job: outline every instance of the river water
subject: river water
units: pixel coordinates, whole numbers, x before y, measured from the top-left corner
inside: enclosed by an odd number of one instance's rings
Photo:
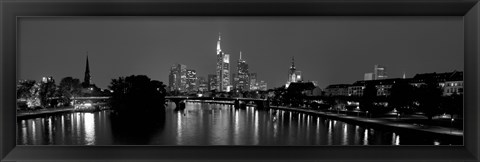
[[[123,122],[119,123],[112,119],[112,111],[103,111],[91,113],[83,112],[58,114],[37,118],[17,120],[17,145],[449,145],[453,142],[430,135],[406,134],[354,125],[343,122],[306,114],[272,109],[268,110],[257,110],[253,107],[248,107],[244,109],[235,109],[232,105],[197,103],[189,102],[184,110],[174,111],[174,104],[168,104],[165,115],[157,117],[159,122],[154,124],[148,123]]]

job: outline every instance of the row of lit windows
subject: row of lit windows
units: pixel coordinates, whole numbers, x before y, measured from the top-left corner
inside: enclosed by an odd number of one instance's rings
[[[463,93],[463,88],[447,88],[446,91],[448,93]]]
[[[454,83],[447,83],[447,86],[463,86],[463,83],[461,82],[456,83],[458,82],[452,82]]]

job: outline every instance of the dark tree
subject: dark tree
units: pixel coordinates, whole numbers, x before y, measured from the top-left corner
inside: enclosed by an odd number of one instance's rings
[[[373,112],[374,108],[374,103],[375,99],[377,96],[377,90],[375,86],[376,85],[370,84],[366,84],[364,89],[363,91],[363,95],[360,99],[360,109],[364,111],[368,111]]]
[[[58,95],[57,90],[57,86],[56,86],[54,81],[50,81],[48,82],[42,83],[40,87],[39,98],[40,96],[41,105],[44,107],[51,107],[52,105],[50,102],[53,97],[57,97]]]
[[[390,91],[391,92],[389,98],[389,105],[391,108],[395,108],[396,110],[404,113],[412,110],[413,102],[414,87],[407,82],[402,81],[394,83]]]
[[[59,85],[59,91],[61,98],[61,102],[65,103],[63,104],[65,105],[69,105],[72,97],[76,97],[81,96],[81,92],[82,86],[79,79],[74,78],[70,77],[66,77],[62,79]]]
[[[427,80],[424,85],[417,89],[419,93],[416,93],[416,99],[419,103],[419,110],[423,112],[428,118],[430,120],[436,115],[439,113],[440,109],[440,105],[442,97],[442,90],[439,86],[438,82],[434,80]]]
[[[166,94],[165,85],[161,82],[152,80],[146,76],[142,75],[133,75],[126,77],[121,77],[117,79],[112,79],[111,85],[109,87],[113,92],[111,100],[112,109],[119,113],[119,114],[129,116],[137,114],[141,116],[142,115],[154,114],[158,112],[164,111],[165,96]]]
[[[456,115],[462,115],[463,109],[463,94],[462,94],[455,93],[450,96],[447,96],[443,97],[442,102],[441,108],[444,113],[446,113],[450,114],[450,115],[453,120],[453,116]]]
[[[34,80],[26,80],[28,81],[21,82],[17,88],[17,99],[20,98],[28,98],[32,97],[32,93],[30,92],[33,86],[35,85],[36,81]]]

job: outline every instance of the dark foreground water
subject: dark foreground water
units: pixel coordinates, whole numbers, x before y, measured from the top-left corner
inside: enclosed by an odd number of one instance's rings
[[[17,120],[17,141],[19,145],[133,145],[271,145],[449,145],[453,142],[430,135],[406,134],[364,127],[343,122],[300,113],[278,110],[257,110],[251,106],[244,109],[236,109],[229,105],[193,103],[187,103],[187,109],[180,111],[175,111],[172,103],[168,106],[164,115],[160,115],[153,122],[123,121],[116,121],[111,111],[104,111],[92,113],[67,113],[31,119]]]

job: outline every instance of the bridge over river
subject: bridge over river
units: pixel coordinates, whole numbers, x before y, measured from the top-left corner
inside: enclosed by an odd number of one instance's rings
[[[214,97],[203,97],[185,96],[166,96],[165,99],[175,103],[176,106],[180,108],[179,106],[181,102],[183,102],[187,100],[191,100],[210,101],[231,101],[233,102],[235,107],[239,108],[247,103],[254,103],[257,107],[258,108],[262,109],[263,108],[269,108],[269,102],[267,99],[249,98],[234,98]]]

